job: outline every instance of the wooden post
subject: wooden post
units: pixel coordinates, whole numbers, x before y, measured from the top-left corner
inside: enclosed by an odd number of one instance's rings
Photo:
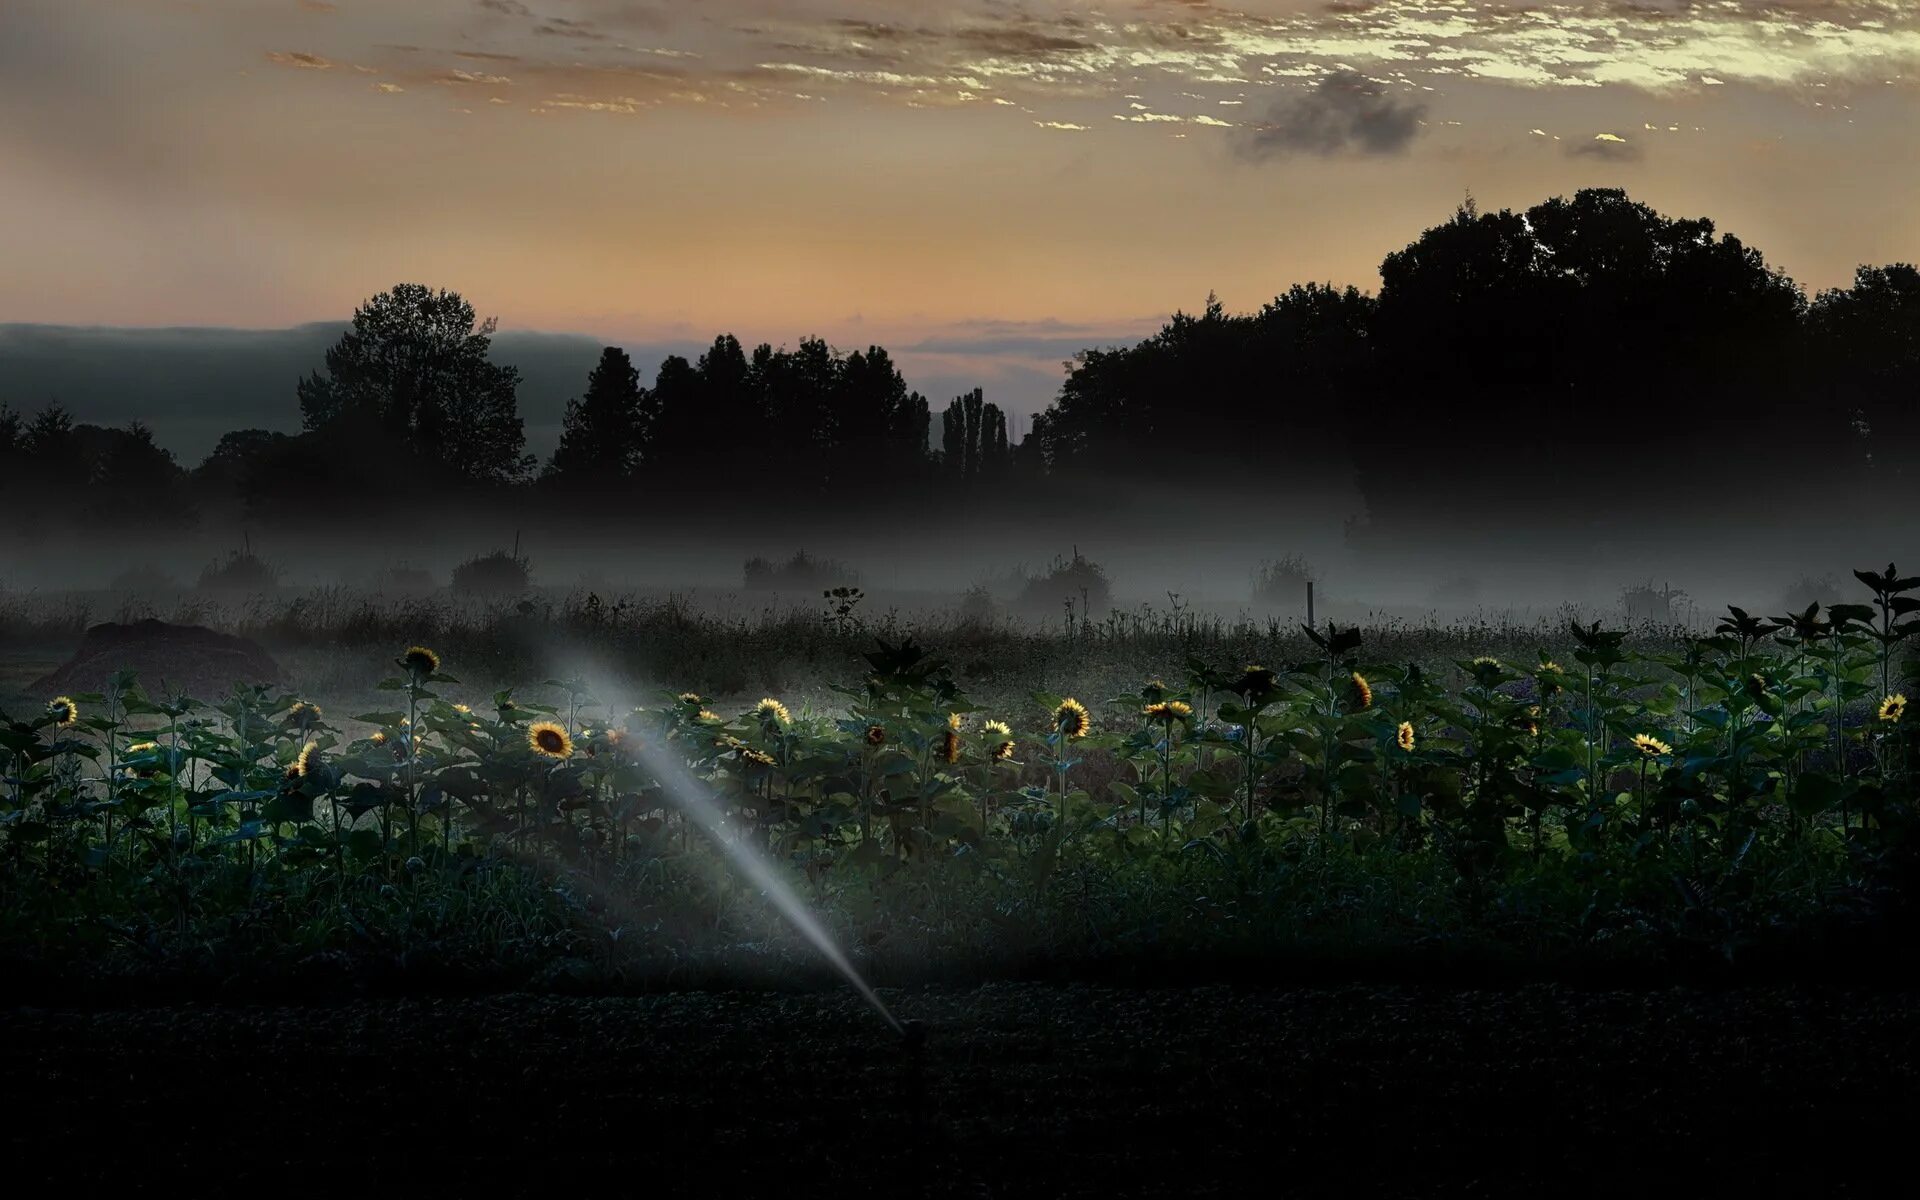
[[[1307,622],[1310,628],[1315,625],[1314,606],[1314,584],[1313,580],[1307,580]]]

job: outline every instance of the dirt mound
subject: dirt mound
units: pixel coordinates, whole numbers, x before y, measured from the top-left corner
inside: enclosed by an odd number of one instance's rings
[[[184,691],[198,698],[211,699],[228,692],[235,683],[278,683],[284,678],[281,668],[260,646],[250,640],[194,625],[178,625],[151,619],[129,624],[105,623],[89,628],[73,657],[31,687],[42,694],[100,691],[117,670],[132,670],[148,693]]]

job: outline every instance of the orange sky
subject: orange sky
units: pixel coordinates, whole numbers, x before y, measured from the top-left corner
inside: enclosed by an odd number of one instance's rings
[[[978,359],[989,384],[998,354],[1056,363],[1066,346],[1138,331],[1216,290],[1231,309],[1253,308],[1296,279],[1376,284],[1379,258],[1444,218],[1470,189],[1483,208],[1525,205],[1587,185],[1621,186],[1671,215],[1711,215],[1812,288],[1841,284],[1857,263],[1920,258],[1920,4],[1880,0],[1573,2],[1527,7],[1478,0],[1057,2],[837,0],[4,0],[0,14],[0,322],[271,326],[343,317],[365,296],[403,278],[457,288],[506,327],[581,331],[628,341],[704,338],[723,328],[778,343],[816,332],[839,344],[908,346],[908,363]]]

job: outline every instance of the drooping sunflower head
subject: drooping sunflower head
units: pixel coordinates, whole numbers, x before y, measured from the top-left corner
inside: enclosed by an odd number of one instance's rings
[[[378,747],[385,746],[390,740],[389,736],[384,730],[378,730],[370,735],[369,741],[373,746]]]
[[[1158,703],[1165,698],[1167,687],[1163,681],[1157,678],[1145,683],[1141,690],[1142,699],[1148,704]]]
[[[776,765],[776,761],[772,756],[761,750],[752,747],[742,746],[736,751],[742,761],[762,768],[768,768]]]
[[[1352,697],[1352,710],[1357,711],[1364,711],[1372,707],[1374,696],[1369,681],[1357,671],[1351,673]]]
[[[452,705],[453,711],[463,716],[470,716],[472,712],[471,706],[463,703],[456,703]]]
[[[1555,660],[1543,659],[1538,666],[1536,673],[1541,689],[1547,696],[1559,695],[1564,689],[1561,681],[1564,675],[1564,668]]]
[[[1672,746],[1650,735],[1642,733],[1633,736],[1631,743],[1644,759],[1652,759],[1671,754]]]
[[[982,731],[991,741],[991,756],[996,761],[1006,761],[1012,758],[1015,748],[1015,743],[1011,729],[1006,723],[999,721],[986,721],[982,727]]]
[[[702,708],[695,713],[695,720],[708,723],[720,723],[724,721],[722,717],[708,709]]]
[[[884,745],[887,739],[885,728],[879,724],[872,724],[867,729],[865,735],[865,741],[868,746],[877,747]]]
[[[440,670],[441,661],[438,655],[431,649],[423,646],[416,645],[408,648],[398,662],[405,669],[416,683],[423,682]]]
[[[948,726],[940,732],[940,753],[944,761],[950,765],[957,763],[961,753],[962,743],[959,731],[959,716],[955,714],[950,717]]]
[[[1086,736],[1091,727],[1090,714],[1084,705],[1076,699],[1070,697],[1063,700],[1054,712],[1055,729],[1070,741]]]
[[[700,708],[704,702],[703,698],[697,693],[689,691],[679,694],[677,698],[680,703],[694,709]]]
[[[1884,698],[1878,709],[1878,720],[1888,723],[1899,723],[1903,718],[1908,705],[1907,697],[1902,693],[1893,693]]]
[[[1398,726],[1396,734],[1396,742],[1400,750],[1410,753],[1415,749],[1416,741],[1416,733],[1414,727],[1410,721],[1402,721]]]
[[[317,743],[307,741],[286,769],[286,777],[291,781],[297,781],[306,778],[314,766],[314,758],[317,748]]]
[[[143,741],[131,744],[127,748],[127,753],[136,755],[150,753],[158,750],[158,744],[152,741]]]
[[[1757,701],[1765,696],[1768,686],[1768,680],[1758,672],[1748,676],[1744,686],[1748,696]]]
[[[76,704],[70,697],[60,696],[50,701],[47,706],[47,712],[59,728],[69,728],[77,722],[80,713]]]
[[[1176,722],[1184,722],[1193,716],[1192,706],[1180,700],[1164,700],[1157,703],[1147,705],[1142,712],[1147,719],[1170,725]]]
[[[533,751],[541,756],[562,761],[572,756],[574,742],[565,727],[555,722],[543,721],[530,725],[528,731],[528,744]]]
[[[1273,691],[1277,683],[1277,677],[1275,671],[1258,664],[1249,664],[1243,667],[1240,677],[1233,686],[1232,690],[1245,697],[1263,696]]]
[[[1538,737],[1540,730],[1540,719],[1542,711],[1540,705],[1530,705],[1519,721],[1519,726],[1529,737]]]
[[[769,697],[759,701],[755,709],[755,714],[763,725],[769,728],[790,725],[793,719],[788,708],[779,700]]]
[[[320,722],[322,711],[318,705],[302,700],[295,703],[289,711],[288,718],[291,723],[302,730],[311,729]]]

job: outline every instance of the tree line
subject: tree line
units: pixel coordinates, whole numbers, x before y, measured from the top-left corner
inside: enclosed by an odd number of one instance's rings
[[[368,300],[315,372],[295,385],[302,432],[232,431],[194,471],[183,470],[141,425],[115,430],[76,423],[55,404],[31,416],[0,407],[0,482],[11,511],[39,522],[139,520],[178,528],[215,509],[288,524],[438,493],[462,499],[530,490],[621,505],[645,496],[777,490],[784,502],[836,504],[1037,487],[1115,476],[1257,489],[1291,480],[1352,479],[1365,499],[1369,529],[1408,529],[1444,521],[1590,525],[1597,512],[1632,518],[1686,501],[1702,459],[1720,465],[1713,492],[1791,483],[1802,493],[1838,484],[1910,489],[1920,440],[1920,274],[1911,264],[1860,268],[1852,286],[1809,295],[1752,248],[1703,219],[1670,219],[1614,190],[1587,190],[1521,211],[1481,212],[1471,201],[1382,263],[1380,290],[1296,283],[1253,314],[1228,314],[1216,300],[1133,345],[1083,351],[1026,439],[1010,443],[1005,414],[977,389],[934,412],[881,346],[843,353],[812,337],[789,349],[719,337],[695,359],[669,356],[648,381],[622,349],[607,347],[566,410],[559,446],[544,464],[527,455],[514,368],[490,360],[493,326],[456,293],[406,283]]]

